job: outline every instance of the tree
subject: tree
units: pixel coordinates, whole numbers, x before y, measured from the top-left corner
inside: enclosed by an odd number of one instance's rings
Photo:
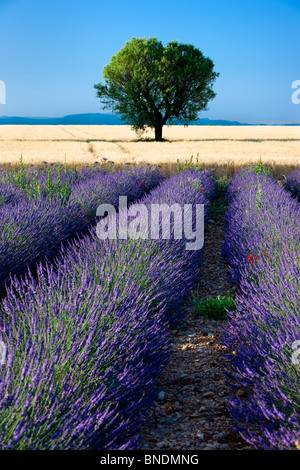
[[[212,89],[212,84],[219,74],[213,71],[214,65],[213,61],[192,45],[181,44],[176,41],[170,42],[166,47],[155,38],[133,38],[125,43],[118,53],[111,58],[110,64],[104,67],[103,74],[106,84],[96,84],[97,94],[103,104],[105,109],[110,108],[114,112],[121,115],[121,120],[127,120],[136,132],[144,132],[147,126],[155,129],[155,141],[162,140],[162,129],[165,124],[180,124],[188,125],[189,121],[197,120],[199,111],[205,110],[209,100],[213,99],[216,95]]]

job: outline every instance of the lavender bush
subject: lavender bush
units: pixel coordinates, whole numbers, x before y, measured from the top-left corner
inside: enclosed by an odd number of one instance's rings
[[[140,442],[139,431],[145,415],[157,394],[157,378],[165,366],[170,354],[170,318],[182,302],[189,288],[196,279],[195,269],[202,252],[186,253],[183,240],[154,240],[134,239],[99,240],[93,227],[88,235],[73,241],[63,248],[53,264],[39,265],[37,280],[30,273],[22,279],[13,278],[1,307],[0,325],[1,337],[8,349],[7,361],[0,369],[0,440],[2,449],[137,449]],[[207,219],[209,199],[214,195],[215,183],[208,173],[188,172],[168,179],[142,201],[146,204],[159,201],[197,204],[204,204]]]
[[[25,198],[21,198],[18,203],[9,203],[0,205],[0,216],[2,222],[0,228],[0,282],[4,282],[10,273],[21,273],[25,271],[28,264],[32,265],[45,257],[52,257],[60,247],[63,242],[79,233],[83,232],[90,225],[96,221],[96,208],[101,203],[109,203],[117,206],[119,195],[127,195],[129,201],[139,198],[164,179],[158,170],[150,167],[109,174],[95,175],[74,185],[68,202],[62,205],[58,199],[54,197],[52,199],[40,197],[29,201]]]
[[[289,175],[286,179],[284,185],[287,190],[288,190],[295,196],[300,200],[300,169],[298,169],[289,174]]]
[[[228,373],[234,388],[244,388],[247,392],[247,398],[235,396],[230,400],[229,408],[236,422],[236,427],[244,438],[258,449],[282,450],[299,448],[300,422],[300,402],[299,393],[300,371],[299,364],[293,360],[293,346],[300,338],[300,228],[299,224],[300,206],[292,197],[269,176],[253,172],[241,171],[233,178],[228,191],[231,201],[226,217],[226,236],[223,253],[231,267],[230,275],[233,282],[239,283],[240,289],[236,299],[236,312],[228,312],[228,321],[223,333],[223,342],[229,349],[230,366]]]
[[[26,195],[26,194],[25,190],[21,190],[16,187],[12,187],[8,184],[2,181],[0,181],[0,208],[2,204],[12,203],[16,203],[22,199],[25,199]]]

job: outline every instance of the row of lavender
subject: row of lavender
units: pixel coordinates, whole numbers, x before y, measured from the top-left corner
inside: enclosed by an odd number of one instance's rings
[[[14,170],[0,170],[0,204],[15,203],[22,199],[26,199],[30,200],[39,198],[54,199],[58,202],[70,194],[74,185],[90,178],[103,175],[105,171],[99,167],[89,167],[80,169],[74,168],[69,169],[59,164],[57,164],[48,169],[46,168],[36,168],[26,167],[21,159],[19,166]]]
[[[12,185],[4,181],[0,181],[0,205],[19,201],[21,199],[25,199],[26,195],[25,191],[21,189],[14,185]]]
[[[20,280],[14,279],[1,306],[0,324],[1,339],[7,346],[7,361],[0,369],[0,440],[2,449],[136,449],[140,443],[139,431],[146,413],[155,398],[157,378],[162,371],[170,355],[170,318],[177,310],[188,290],[197,280],[201,250],[185,251],[185,239],[129,239],[99,240],[93,227],[88,235],[64,247],[54,264],[39,265],[37,281],[29,275]],[[209,173],[189,171],[166,180],[141,201],[151,211],[151,203],[204,204],[205,220],[208,216],[209,201],[214,195],[215,183]]]
[[[284,187],[288,190],[300,200],[300,169],[298,169],[289,174],[284,183]]]
[[[155,167],[147,167],[109,174],[99,172],[85,173],[73,182],[71,196],[66,204],[61,204],[59,200],[42,197],[30,200],[25,197],[21,197],[16,201],[0,205],[0,216],[1,220],[0,233],[0,284],[11,274],[25,272],[27,264],[32,265],[47,256],[52,257],[60,247],[62,242],[86,230],[88,226],[96,220],[96,209],[99,204],[108,203],[117,207],[120,195],[128,195],[129,203],[141,197],[147,192],[159,184],[163,179],[162,174]]]
[[[230,312],[228,322],[224,330],[223,340],[225,345],[229,347],[230,368],[228,372],[234,387],[246,389],[247,397],[235,395],[230,402],[230,409],[238,429],[247,442],[259,449],[298,449],[300,442],[300,399],[299,392],[300,370],[299,362],[300,330],[300,204],[271,177],[253,172],[240,171],[231,181],[228,191],[230,202],[225,224],[226,236],[224,246],[224,255],[230,265],[232,281],[240,283],[240,289],[236,299],[236,312]]]

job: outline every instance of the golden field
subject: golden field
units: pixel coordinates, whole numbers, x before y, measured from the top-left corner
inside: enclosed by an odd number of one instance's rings
[[[0,165],[4,166],[17,163],[22,153],[24,164],[34,164],[59,162],[63,163],[66,157],[67,164],[92,164],[96,161],[101,162],[103,158],[118,164],[127,162],[138,163],[144,162],[166,164],[175,164],[178,158],[182,163],[193,155],[195,159],[199,154],[199,161],[217,165],[230,163],[238,166],[245,163],[256,162],[261,157],[263,162],[282,165],[300,166],[300,126],[164,126],[163,131],[164,142],[154,142],[154,131],[149,130],[139,138],[130,126],[122,125],[64,125],[42,125],[38,126],[22,125],[0,125]]]

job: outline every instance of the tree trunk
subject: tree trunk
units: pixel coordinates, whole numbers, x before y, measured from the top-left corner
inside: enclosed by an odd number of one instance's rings
[[[155,141],[159,141],[162,140],[162,131],[163,125],[161,124],[159,124],[155,126]]]

